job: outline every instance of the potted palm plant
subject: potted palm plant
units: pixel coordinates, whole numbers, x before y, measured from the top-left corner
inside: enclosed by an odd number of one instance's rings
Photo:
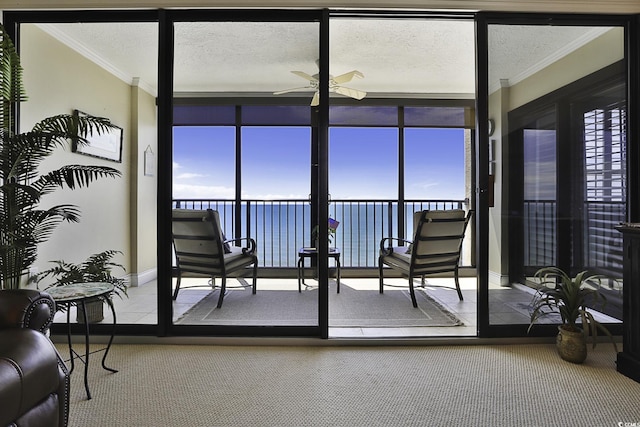
[[[585,271],[583,271],[572,277],[560,268],[554,267],[546,267],[536,271],[535,276],[540,282],[540,286],[533,298],[529,331],[535,323],[541,319],[552,314],[560,314],[561,320],[556,341],[559,354],[562,359],[575,363],[582,363],[587,357],[587,338],[591,337],[595,348],[597,341],[598,330],[610,337],[613,345],[617,352],[617,347],[610,332],[595,319],[593,315],[587,308],[587,304],[606,303],[606,297],[599,290],[599,286],[602,276]]]
[[[36,259],[38,245],[48,240],[57,225],[64,221],[77,222],[80,216],[79,207],[69,204],[61,204],[49,207],[40,207],[41,197],[63,188],[73,189],[88,186],[91,182],[104,177],[117,177],[121,175],[119,171],[109,167],[85,165],[66,165],[58,169],[41,172],[39,168],[42,162],[57,150],[63,148],[72,140],[79,144],[86,144],[89,136],[106,132],[114,128],[108,119],[84,115],[64,114],[44,119],[35,125],[32,130],[22,133],[17,133],[16,114],[19,103],[27,100],[22,82],[22,70],[16,50],[4,27],[0,26],[0,226],[0,289],[15,289],[20,287],[21,280]]]
[[[114,250],[108,250],[89,256],[86,260],[78,264],[67,262],[62,260],[52,261],[55,266],[38,274],[37,279],[38,283],[49,277],[55,281],[44,289],[53,287],[70,285],[76,283],[100,282],[114,284],[114,293],[122,298],[122,295],[127,295],[127,286],[124,278],[117,277],[112,274],[112,269],[118,269],[125,273],[126,270],[122,265],[114,262],[112,258],[118,254],[122,254],[122,252]],[[103,310],[103,301],[99,299],[86,302],[88,323],[93,323],[101,321],[104,317]],[[77,322],[83,322],[84,317],[81,310],[83,306],[78,306],[76,317]]]

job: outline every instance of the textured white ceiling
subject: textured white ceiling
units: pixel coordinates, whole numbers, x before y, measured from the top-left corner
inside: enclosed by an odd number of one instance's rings
[[[333,19],[330,25],[330,73],[337,75],[356,69],[364,74],[364,79],[356,79],[345,85],[374,94],[420,94],[437,98],[472,98],[475,91],[474,25],[472,21],[453,20]],[[306,85],[306,81],[290,71],[297,70],[312,74],[317,73],[318,43],[318,23],[261,23],[237,22],[195,23],[176,23],[175,30],[175,65],[174,88],[176,92],[237,92],[266,93]],[[157,82],[157,25],[152,23],[73,23],[40,25],[43,29],[127,81],[139,78],[141,86],[154,94]],[[508,79],[512,83],[535,71],[540,65],[559,58],[602,33],[603,28],[514,26],[494,25],[489,30],[490,85],[496,85],[499,79]]]

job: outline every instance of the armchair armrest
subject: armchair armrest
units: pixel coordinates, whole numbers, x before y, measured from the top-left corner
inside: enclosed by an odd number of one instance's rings
[[[37,290],[25,289],[19,289],[15,290],[4,290],[0,291],[0,329],[15,328],[29,328],[43,333],[47,331],[52,323],[56,311],[54,299],[48,294]]]
[[[385,237],[387,238],[383,238],[380,242],[380,253],[383,255],[389,255],[393,253],[393,242],[412,244],[412,241],[411,241],[404,239],[389,237]],[[385,242],[389,242],[386,244],[385,246]]]
[[[242,253],[246,255],[252,255],[255,253],[256,249],[256,243],[254,239],[247,237],[243,237],[245,238],[229,239],[225,240],[224,243],[241,242],[246,242],[246,244],[242,249]]]

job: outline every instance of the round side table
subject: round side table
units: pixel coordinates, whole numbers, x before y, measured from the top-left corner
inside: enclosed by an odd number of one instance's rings
[[[116,318],[116,314],[111,297],[115,287],[111,283],[91,282],[52,287],[45,290],[50,294],[59,309],[66,309],[67,317],[67,334],[71,364],[70,373],[74,370],[74,359],[78,357],[84,364],[84,382],[88,400],[91,399],[91,395],[88,384],[89,348],[89,325],[87,317],[86,302],[90,300],[97,299],[101,300],[107,303],[111,309],[113,316],[113,329],[102,359],[102,365],[103,369],[113,372],[118,372],[117,370],[110,368],[104,364],[115,334]],[[85,334],[85,353],[83,357],[73,349],[71,339],[71,333],[70,310],[71,306],[82,307],[84,316]]]

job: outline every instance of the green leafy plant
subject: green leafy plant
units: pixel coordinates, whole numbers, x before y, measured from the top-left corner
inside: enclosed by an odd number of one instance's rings
[[[614,347],[617,352],[617,347],[610,332],[594,318],[587,308],[587,303],[606,303],[606,297],[599,290],[603,276],[585,271],[578,273],[575,277],[571,277],[562,269],[555,267],[546,267],[536,271],[535,276],[540,282],[540,286],[533,298],[529,332],[537,321],[549,315],[559,313],[561,317],[561,327],[567,330],[575,332],[581,331],[587,339],[590,335],[593,339],[593,347],[596,346],[598,331],[610,337]]]
[[[48,240],[57,226],[63,222],[79,222],[80,212],[76,205],[62,204],[45,208],[40,207],[41,198],[59,189],[73,189],[83,187],[100,178],[122,176],[118,170],[108,167],[85,165],[66,165],[61,168],[41,173],[39,169],[42,162],[57,150],[66,147],[71,139],[80,145],[88,143],[87,138],[92,135],[104,133],[113,128],[109,120],[105,118],[72,114],[64,114],[44,119],[35,125],[32,130],[22,133],[16,133],[15,113],[20,102],[27,101],[22,82],[22,70],[16,50],[4,27],[0,26],[0,226],[0,289],[15,289],[19,287],[21,278],[36,259],[38,245]]]
[[[89,257],[83,262],[79,264],[70,263],[63,260],[51,261],[55,266],[38,274],[37,279],[38,283],[48,278],[54,279],[54,283],[49,285],[46,289],[53,287],[70,285],[68,284],[91,282],[104,282],[114,284],[114,291],[118,296],[127,295],[127,288],[125,279],[113,276],[112,271],[114,268],[126,271],[122,265],[112,261],[113,257],[118,254],[122,254],[122,252],[114,250],[107,250],[100,253],[94,254]]]

